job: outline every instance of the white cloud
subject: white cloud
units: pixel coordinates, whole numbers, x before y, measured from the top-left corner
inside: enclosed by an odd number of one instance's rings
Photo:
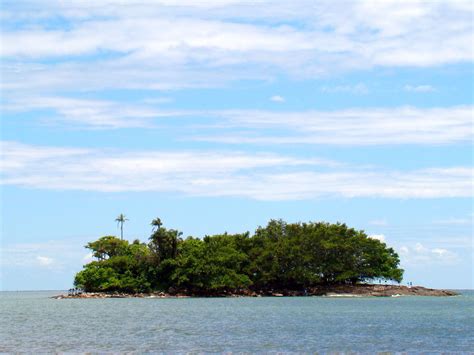
[[[320,91],[324,93],[349,93],[358,95],[367,94],[369,91],[366,85],[362,83],[359,83],[355,85],[346,85],[328,86],[324,86],[320,88]]]
[[[48,267],[54,264],[54,259],[49,257],[43,256],[38,256],[37,255],[36,260],[39,266],[46,267]]]
[[[472,197],[473,169],[466,167],[438,168],[409,171],[374,171],[314,158],[304,159],[267,153],[217,152],[131,152],[91,149],[85,150],[32,146],[6,141],[2,147],[3,155],[2,170],[3,184],[35,188],[65,190],[84,190],[109,192],[132,191],[171,191],[188,195],[211,196],[236,196],[264,200],[310,199],[327,196],[354,197],[412,198]]]
[[[430,85],[419,85],[415,86],[409,85],[405,85],[404,88],[404,90],[410,92],[414,92],[423,93],[432,92],[436,91],[434,87]]]
[[[403,246],[398,249],[401,259],[401,264],[412,265],[424,265],[437,264],[446,265],[455,264],[459,262],[460,258],[458,254],[450,250],[443,248],[428,248],[418,242],[411,246]]]
[[[82,262],[85,264],[87,264],[93,261],[94,259],[93,257],[93,253],[91,252],[89,253],[88,253],[82,258]]]
[[[4,244],[0,246],[0,269],[6,267],[38,267],[57,270],[61,270],[63,262],[59,262],[57,258],[49,256],[56,252],[60,259],[64,250],[61,242],[57,243],[49,242],[44,243],[32,243]]]
[[[458,236],[445,237],[431,238],[431,241],[436,243],[437,246],[442,246],[443,248],[454,249],[462,250],[466,250],[472,249],[474,253],[474,244],[473,236],[470,230],[467,231]],[[463,237],[462,234],[468,234]]]
[[[450,253],[447,249],[437,248],[433,249],[432,248],[431,252],[440,257],[444,257]]]
[[[30,2],[4,7],[3,22],[15,24],[2,31],[2,56],[5,60],[2,81],[5,88],[27,90],[50,89],[157,88],[216,86],[233,80],[250,79],[270,79],[284,74],[300,78],[316,77],[330,73],[379,67],[420,66],[424,67],[472,61],[472,6],[461,6],[455,2],[389,1],[312,2],[304,0],[300,2],[239,1],[186,3],[177,5],[173,2],[140,2],[133,5],[118,1],[96,4],[89,2]],[[63,18],[67,25],[63,28],[46,28],[47,19]],[[57,58],[51,64],[42,58]],[[81,63],[82,56],[88,56],[87,61]]]
[[[471,218],[464,218],[466,217],[458,218],[453,218],[455,217],[437,220],[436,220],[432,223],[443,225],[466,225],[473,224],[473,218],[471,215]]]
[[[472,106],[460,106],[441,108],[422,108],[406,107],[384,108],[349,109],[330,111],[295,111],[283,112],[252,110],[234,110],[218,111],[157,109],[152,102],[128,104],[107,100],[97,100],[62,97],[38,97],[23,96],[20,98],[6,99],[2,108],[4,112],[28,112],[35,111],[35,116],[39,116],[44,123],[51,124],[67,123],[69,127],[96,129],[138,128],[154,128],[159,119],[161,124],[177,124],[172,118],[193,117],[193,132],[201,130],[209,134],[187,137],[183,134],[187,139],[235,144],[331,144],[335,145],[442,144],[473,141],[474,137],[474,128],[472,124]],[[275,102],[285,102],[284,98],[277,95],[269,99]],[[196,124],[201,120],[208,121],[213,118],[216,123]],[[235,134],[236,129],[244,129],[246,134]],[[275,136],[269,135],[268,131],[276,132]]]
[[[379,241],[384,243],[386,242],[386,238],[385,235],[381,234],[371,234],[373,235],[368,235],[368,237],[372,239],[379,240]]]
[[[421,243],[416,243],[414,247],[414,250],[419,253],[425,252],[426,250]]]
[[[408,247],[404,246],[403,246],[399,248],[399,251],[401,255],[405,255],[409,253],[409,251]]]
[[[262,50],[276,53],[291,50],[307,50],[314,47],[305,33],[296,31],[289,27],[272,27],[212,20],[202,20],[198,18],[184,18],[145,17],[141,18],[119,18],[112,20],[96,20],[79,23],[70,30],[44,30],[38,29],[3,33],[2,55],[6,57],[45,57],[78,55],[94,53],[102,50],[125,54],[132,53],[129,57],[144,60],[160,55],[166,56],[169,60],[173,57],[179,61],[185,60],[185,56],[191,55],[195,59],[206,59],[217,62],[232,60],[226,56],[219,55],[216,51],[249,53]],[[244,58],[237,58],[237,62],[242,62]],[[199,54],[191,52],[205,50]]]
[[[77,272],[86,260],[81,260],[84,256],[84,244],[95,237],[87,237],[85,238],[70,238],[66,240],[53,240],[42,242],[18,243],[3,243],[0,248],[0,269],[13,268],[36,268],[41,267],[56,272]]]
[[[281,103],[285,102],[286,101],[284,97],[277,95],[273,95],[275,96],[270,97],[270,101]]]
[[[69,98],[63,97],[24,97],[15,99],[4,105],[4,112],[12,111],[17,112],[40,110],[46,118],[41,119],[46,123],[50,124],[55,123],[67,123],[78,127],[98,129],[137,128],[148,128],[153,127],[153,119],[162,118],[168,118],[183,115],[184,113],[178,111],[166,110],[158,110],[146,105],[137,105],[123,104],[111,101]]]
[[[274,112],[275,111],[240,110],[213,112],[208,113],[219,117],[218,134],[197,136],[193,139],[199,140],[239,144],[245,143],[264,144],[322,144],[345,145],[435,144],[445,144],[457,142],[471,142],[474,138],[474,128],[472,124],[472,106],[458,106],[445,108],[419,108],[409,107],[350,109],[330,111]],[[237,135],[233,132],[238,128],[245,129],[245,134]],[[272,136],[268,134],[269,129],[273,132],[279,130],[278,135]],[[229,129],[230,133],[226,133],[225,129]]]

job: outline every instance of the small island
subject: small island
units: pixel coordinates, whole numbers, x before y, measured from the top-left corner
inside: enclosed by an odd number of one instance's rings
[[[96,259],[85,265],[83,270],[77,273],[74,282],[75,286],[84,291],[58,296],[54,298],[163,297],[313,296],[342,297],[421,295],[434,296],[451,296],[457,293],[446,290],[435,290],[417,286],[409,287],[400,285],[404,271],[399,267],[400,259],[396,252],[381,241],[368,237],[364,231],[356,230],[340,223],[333,224],[321,222],[297,223],[287,223],[282,220],[272,220],[264,227],[258,227],[254,233],[208,235],[202,239],[191,237],[183,238],[180,231],[163,227],[160,218],[152,220],[153,231],[147,244],[136,240],[131,243],[115,236],[105,236],[86,245]],[[122,227],[125,219],[122,214]]]

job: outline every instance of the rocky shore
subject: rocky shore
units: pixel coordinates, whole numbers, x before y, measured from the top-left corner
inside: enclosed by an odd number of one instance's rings
[[[433,289],[417,286],[377,285],[362,284],[360,285],[338,285],[311,287],[304,290],[240,290],[229,292],[210,294],[198,294],[172,290],[169,292],[138,293],[134,294],[115,292],[85,292],[78,294],[64,294],[51,297],[57,299],[68,299],[91,298],[95,299],[114,298],[178,298],[201,297],[282,297],[305,296],[344,297],[388,297],[411,296],[454,296],[459,294],[451,290]]]

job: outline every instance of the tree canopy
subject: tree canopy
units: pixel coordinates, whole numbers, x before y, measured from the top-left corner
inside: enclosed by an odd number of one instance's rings
[[[399,258],[396,252],[381,241],[369,238],[363,231],[359,231],[340,223],[333,224],[320,222],[298,223],[287,223],[281,220],[272,220],[264,227],[258,227],[255,233],[209,235],[202,239],[191,237],[183,239],[180,231],[163,227],[160,218],[152,220],[153,229],[147,244],[136,240],[132,243],[113,236],[106,236],[86,245],[96,259],[85,266],[75,277],[75,285],[89,291],[108,291],[137,292],[178,290],[195,294],[209,294],[246,289],[301,289],[318,285],[353,284],[379,279],[402,281],[403,270],[399,268]]]

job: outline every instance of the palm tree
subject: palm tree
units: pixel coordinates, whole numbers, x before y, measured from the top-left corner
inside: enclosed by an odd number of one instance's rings
[[[160,228],[162,224],[161,219],[157,217],[158,218],[153,219],[151,223],[152,227],[152,232],[153,232],[160,229]]]
[[[121,213],[115,220],[115,222],[116,220],[119,226],[120,224],[121,232],[121,240],[123,240],[123,223],[124,225],[125,221],[129,221],[128,220],[125,215]]]

